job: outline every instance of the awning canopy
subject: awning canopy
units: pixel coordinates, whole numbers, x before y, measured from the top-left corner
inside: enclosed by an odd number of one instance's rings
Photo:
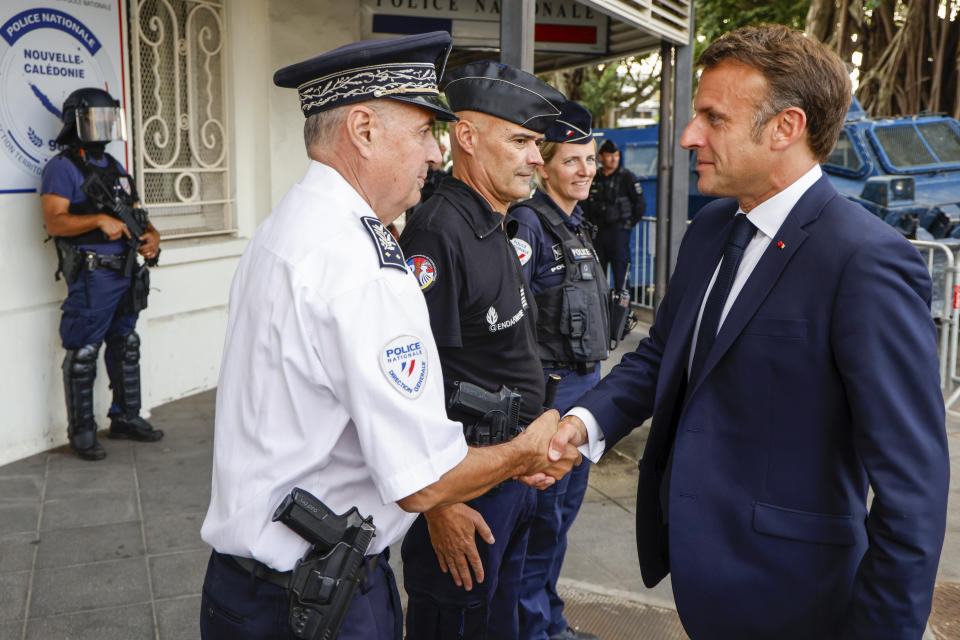
[[[535,28],[534,69],[537,73],[643,54],[659,48],[663,41],[682,46],[690,41],[691,15],[691,0],[537,0],[535,4],[536,23]],[[473,60],[498,57],[500,48],[500,0],[361,0],[361,31],[364,38],[446,29],[453,35],[455,49],[448,63],[452,68]]]

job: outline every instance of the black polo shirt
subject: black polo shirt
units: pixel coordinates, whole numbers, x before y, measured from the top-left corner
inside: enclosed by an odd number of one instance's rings
[[[521,393],[521,424],[528,423],[541,413],[544,396],[544,381],[536,341],[536,308],[533,294],[525,282],[516,253],[502,228],[503,215],[493,210],[477,192],[456,178],[448,177],[442,181],[432,197],[423,204],[399,240],[409,266],[420,282],[429,310],[432,329],[439,351],[445,384],[449,386],[454,381],[467,381],[494,392],[504,385]]]

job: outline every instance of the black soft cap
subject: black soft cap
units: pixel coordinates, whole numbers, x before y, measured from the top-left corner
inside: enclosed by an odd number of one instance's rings
[[[559,115],[552,126],[545,133],[545,142],[586,144],[592,141],[592,115],[587,109],[573,100],[569,100],[564,105]]]
[[[473,110],[504,119],[539,133],[543,133],[554,123],[567,99],[563,94],[533,75],[511,66],[491,61],[479,61],[462,66],[449,72],[444,79],[444,91],[453,111]]]
[[[439,120],[453,121],[457,118],[446,107],[439,95],[437,80],[442,74],[452,43],[450,34],[444,30],[422,34],[350,43],[321,55],[280,69],[274,75],[274,83],[281,87],[298,89],[302,111],[307,116],[340,106],[378,98],[388,98],[417,105],[433,111]]]
[[[611,140],[607,138],[600,146],[597,153],[611,153],[618,152],[619,150],[616,144]]]

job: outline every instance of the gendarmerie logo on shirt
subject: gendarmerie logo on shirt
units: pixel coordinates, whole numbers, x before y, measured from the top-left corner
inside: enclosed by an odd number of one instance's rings
[[[391,386],[404,396],[412,399],[418,397],[423,389],[427,374],[427,357],[420,338],[410,335],[401,335],[389,342],[382,350],[380,356],[381,369]]]
[[[420,286],[421,290],[426,291],[429,287],[435,283],[437,276],[437,270],[434,261],[428,256],[422,254],[418,254],[410,257],[406,262],[409,269],[416,278]]]
[[[510,328],[523,318],[524,314],[524,309],[522,308],[517,311],[514,315],[505,321],[499,322],[499,315],[494,307],[491,305],[486,314],[486,320],[489,326],[489,331],[492,333]]]

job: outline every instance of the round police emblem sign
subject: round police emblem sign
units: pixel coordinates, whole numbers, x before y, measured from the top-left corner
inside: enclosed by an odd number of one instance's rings
[[[105,46],[87,18],[100,26],[111,20],[117,25],[116,8],[105,2],[96,4],[103,6],[78,15],[52,8],[35,7],[12,13],[0,12],[0,150],[21,172],[22,178],[18,181],[7,173],[3,178],[0,190],[13,186],[35,186],[48,159],[57,153],[55,138],[62,126],[60,110],[65,99],[73,90],[86,87],[103,88],[119,100],[123,90]],[[15,10],[15,3],[6,6]]]
[[[421,290],[426,290],[436,281],[437,273],[436,267],[432,259],[424,255],[414,255],[407,259],[408,268],[415,277],[420,285]]]
[[[382,371],[393,388],[406,397],[415,398],[422,392],[427,375],[427,363],[426,354],[420,338],[410,335],[402,335],[394,339],[383,348],[380,355],[380,365]]]
[[[521,265],[526,265],[530,260],[532,252],[532,248],[530,244],[521,238],[515,237],[510,241],[517,255]]]

